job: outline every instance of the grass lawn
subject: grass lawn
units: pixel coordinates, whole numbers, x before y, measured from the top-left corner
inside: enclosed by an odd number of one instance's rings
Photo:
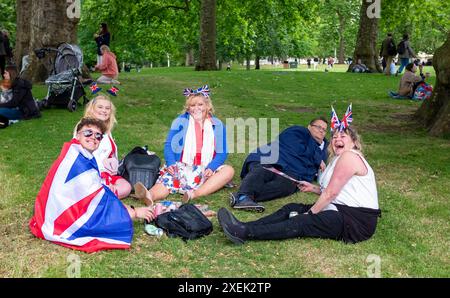
[[[318,71],[307,71],[304,64],[299,69],[289,70],[267,67],[260,71],[246,71],[234,66],[231,72],[196,72],[189,68],[171,68],[145,69],[140,73],[122,73],[119,96],[113,100],[118,109],[118,125],[113,132],[121,156],[137,145],[147,145],[161,157],[164,141],[171,122],[182,109],[184,103],[183,88],[200,86],[206,83],[210,85],[217,116],[225,122],[225,118],[279,118],[280,131],[291,125],[306,125],[311,118],[320,115],[329,117],[331,103],[335,108],[339,117],[343,115],[348,104],[353,103],[354,123],[363,137],[365,155],[376,173],[380,206],[383,212],[375,235],[368,241],[354,245],[349,245],[336,241],[316,239],[294,239],[282,241],[253,241],[237,247],[226,239],[214,217],[214,231],[209,236],[186,243],[179,239],[149,237],[144,232],[142,222],[135,222],[135,235],[130,251],[104,251],[93,254],[77,252],[36,238],[29,232],[28,222],[32,215],[35,198],[50,166],[59,154],[63,143],[71,138],[74,126],[82,115],[82,107],[73,113],[63,109],[46,109],[41,119],[20,122],[0,132],[0,277],[65,277],[70,263],[70,254],[76,254],[81,260],[81,277],[365,277],[371,264],[369,254],[381,257],[381,277],[450,277],[449,239],[450,197],[450,140],[431,137],[410,118],[421,103],[390,99],[387,95],[388,90],[396,90],[400,79],[379,74],[346,74],[344,66],[338,66],[330,72]],[[317,198],[311,194],[298,193],[290,197],[265,203],[267,215],[289,202],[313,202]],[[228,190],[221,190],[215,194],[199,200],[215,209],[228,205]],[[235,182],[240,183],[239,172],[246,154],[232,153],[227,162],[236,169]],[[237,218],[245,220],[257,219],[261,214],[237,212]],[[33,91],[36,97],[43,98],[46,93],[45,85],[35,85]],[[126,203],[138,204],[127,198]],[[168,199],[180,200],[176,195]]]

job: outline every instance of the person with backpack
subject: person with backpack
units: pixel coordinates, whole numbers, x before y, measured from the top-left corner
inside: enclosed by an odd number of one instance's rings
[[[397,49],[398,55],[401,65],[395,75],[398,76],[398,74],[402,73],[403,69],[410,63],[410,59],[416,57],[416,55],[412,48],[411,48],[409,40],[409,35],[405,33],[401,42],[398,44]]]
[[[12,97],[8,100],[0,103],[0,116],[10,121],[20,120],[24,119],[25,120],[35,118],[39,118],[41,114],[36,102],[33,97],[31,90],[32,90],[32,85],[30,81],[23,79],[18,76],[18,68],[14,65],[9,65],[5,67],[4,75],[4,80],[10,81],[10,89],[12,89]],[[2,91],[5,91],[5,85],[2,84]]]
[[[382,43],[380,51],[380,57],[383,57],[384,63],[385,61],[385,66],[383,70],[386,75],[391,75],[390,68],[390,66],[392,62],[394,57],[396,56],[397,52],[396,46],[392,36],[392,33],[388,33],[387,36]]]
[[[430,75],[429,73],[423,74],[423,65],[420,63],[418,67],[420,72],[419,76],[415,74],[417,70],[417,65],[414,63],[409,63],[406,67],[405,73],[402,77],[399,84],[399,89],[397,93],[390,91],[389,95],[393,98],[398,99],[410,99],[413,97],[415,89],[422,83],[426,82],[425,81]]]
[[[224,164],[227,154],[226,126],[217,118],[213,114],[214,110],[207,85],[195,90],[191,89],[185,89],[184,94],[186,98],[185,106],[182,114],[173,121],[164,146],[164,155],[166,164],[162,167],[159,178],[154,186],[149,191],[141,182],[134,185],[136,197],[144,201],[145,205],[152,205],[153,201],[164,199],[170,194],[178,193],[183,194],[183,202],[187,202],[198,197],[208,195],[220,189],[232,180],[235,170],[230,166]]]
[[[108,186],[120,199],[126,198],[130,194],[132,187],[130,183],[125,179],[118,175],[118,148],[112,135],[112,130],[117,122],[116,117],[116,108],[110,99],[107,95],[99,94],[86,105],[83,117],[87,117],[96,119],[102,121],[106,127],[106,131],[98,147],[99,148],[92,153],[96,159],[101,176],[104,184]],[[74,136],[77,134],[74,131]]]

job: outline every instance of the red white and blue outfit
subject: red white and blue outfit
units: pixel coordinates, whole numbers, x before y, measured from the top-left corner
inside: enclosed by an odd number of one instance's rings
[[[50,169],[36,198],[34,214],[29,223],[30,230],[35,236],[66,247],[87,252],[93,252],[105,249],[126,249],[130,247],[133,235],[133,224],[127,209],[114,193],[102,183],[98,166],[96,160],[93,155],[82,147],[78,140],[73,139],[69,142],[65,143],[59,156]]]
[[[189,190],[195,190],[203,184],[204,180],[203,172],[207,169],[211,169],[214,172],[220,169],[227,157],[226,136],[226,129],[222,122],[217,118],[213,116],[208,117],[204,122],[203,128],[186,112],[178,117],[173,121],[165,143],[164,153],[166,164],[161,168],[159,177],[156,183],[162,183],[172,193],[184,193]],[[176,164],[175,177],[169,173],[166,168]]]

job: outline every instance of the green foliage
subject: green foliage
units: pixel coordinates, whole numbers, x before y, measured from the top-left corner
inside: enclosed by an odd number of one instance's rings
[[[450,4],[448,1],[432,0],[428,1],[412,0],[405,2],[401,0],[392,0],[388,1],[382,1],[382,6],[379,33],[379,43],[383,40],[388,32],[392,32],[395,40],[399,43],[404,33],[408,33],[414,50],[417,52],[421,51],[431,54],[445,42],[447,33],[450,29]]]
[[[0,3],[0,30],[2,29],[6,29],[9,33],[10,37],[11,45],[13,48],[15,42],[16,22],[15,4],[15,0],[2,0]]]
[[[359,11],[362,0],[257,0],[227,0],[217,2],[217,59],[223,61],[237,60],[242,61],[247,58],[262,57],[277,57],[282,59],[286,57],[332,56],[342,40],[345,46],[345,56],[352,56],[359,24]],[[81,20],[78,27],[79,43],[84,51],[86,63],[93,64],[96,60],[96,47],[93,37],[101,22],[107,22],[112,35],[111,47],[120,61],[142,64],[166,65],[168,54],[172,65],[184,64],[185,54],[192,49],[197,57],[199,45],[199,17],[201,1],[183,0],[135,0],[131,1],[109,0],[82,0]],[[399,41],[404,32],[409,32],[414,50],[431,53],[443,43],[450,26],[450,5],[448,1],[434,0],[412,0],[407,3],[401,0],[382,1],[381,14],[379,25],[378,43],[379,45],[388,32],[393,32],[395,39]],[[4,27],[11,32],[12,44],[15,39],[15,0],[3,0],[0,4],[0,27]]]

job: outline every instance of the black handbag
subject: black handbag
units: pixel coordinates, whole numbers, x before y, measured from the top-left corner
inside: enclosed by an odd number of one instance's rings
[[[155,220],[156,225],[164,230],[169,237],[180,237],[185,241],[202,237],[211,233],[213,229],[213,226],[211,222],[194,204],[185,204],[180,206],[177,210],[175,210],[161,214]]]

